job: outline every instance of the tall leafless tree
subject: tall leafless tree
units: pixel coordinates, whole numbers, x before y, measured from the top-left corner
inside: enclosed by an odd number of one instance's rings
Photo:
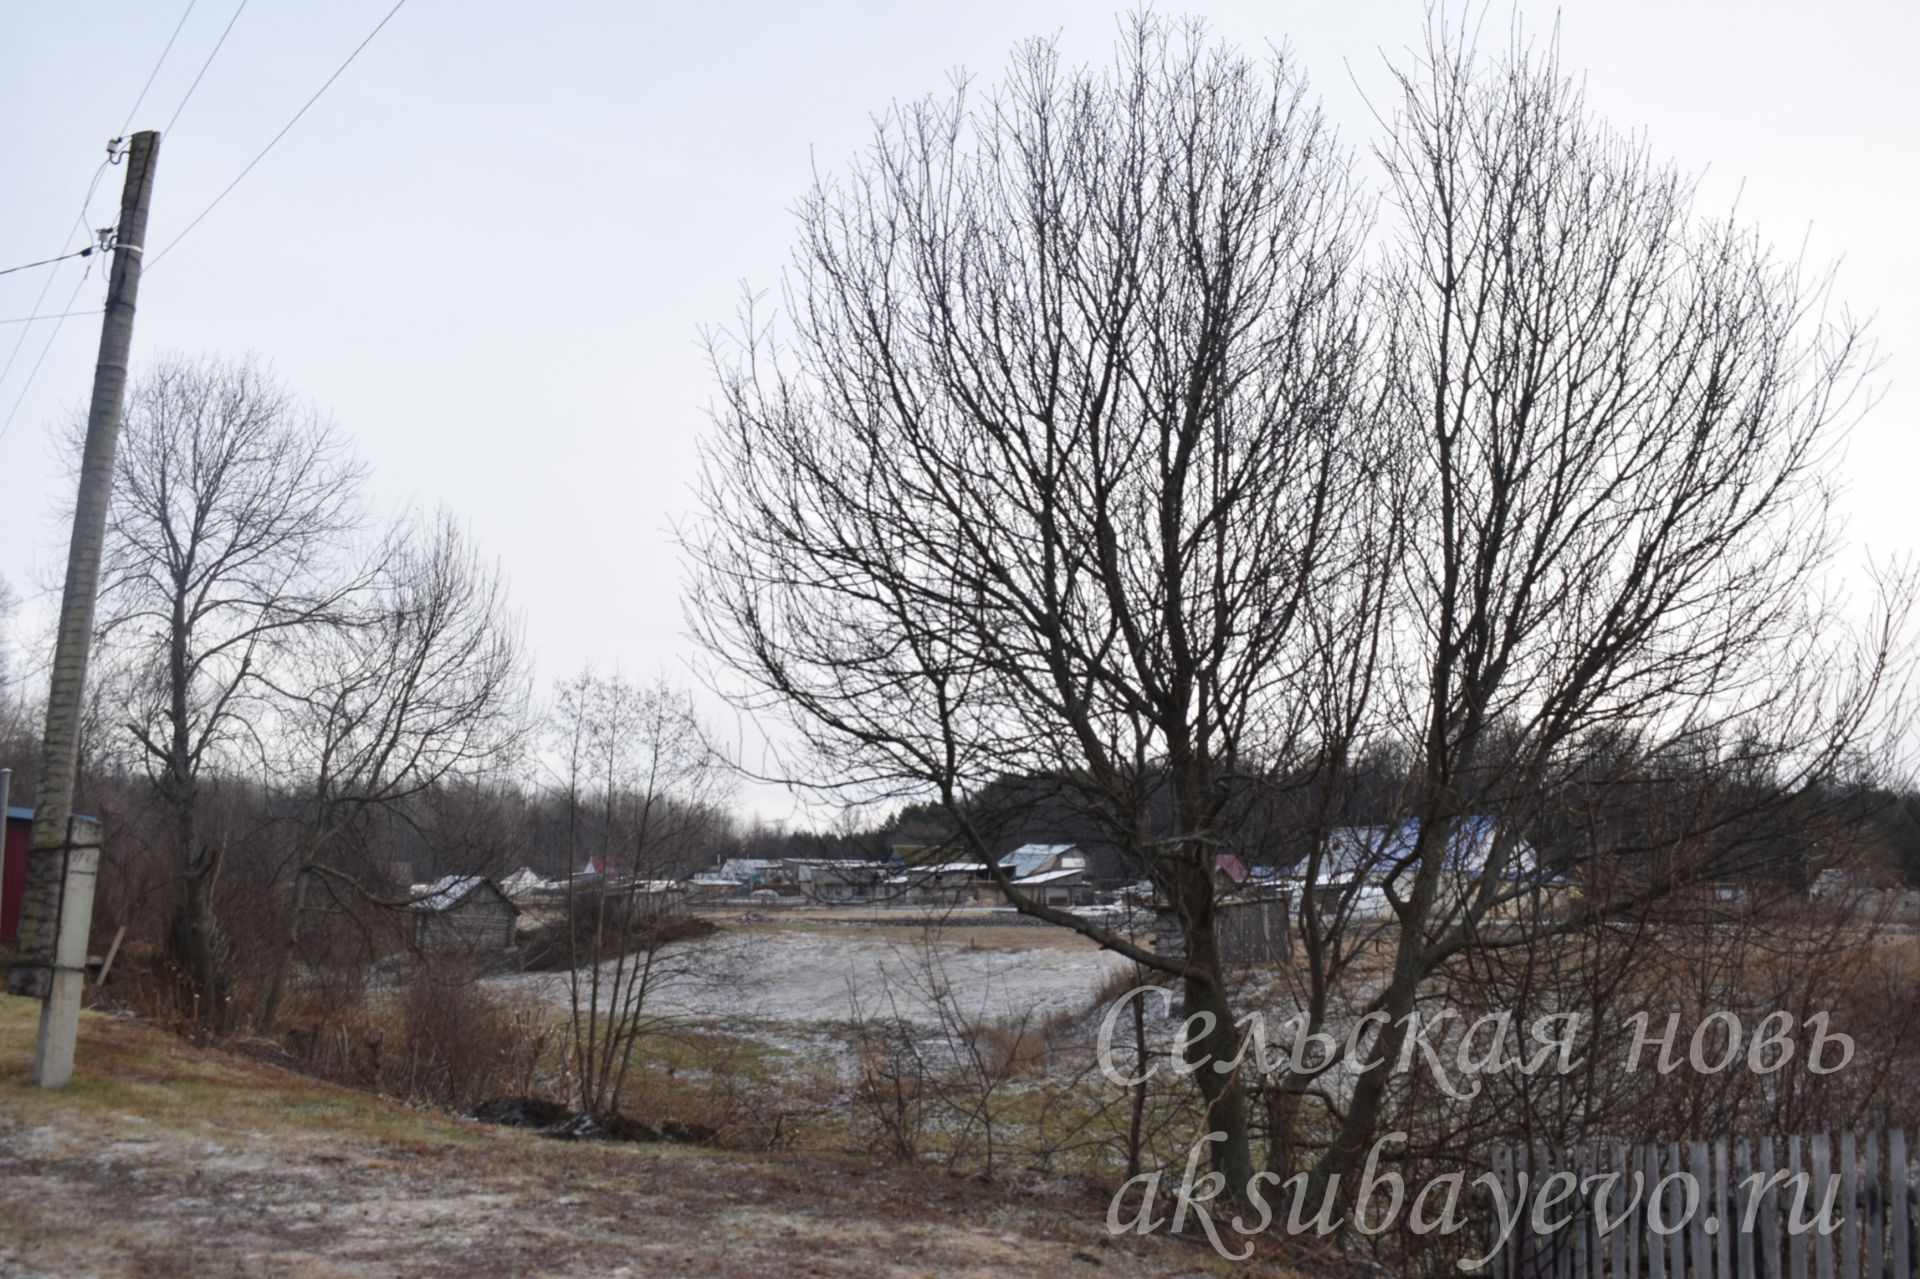
[[[1337,1091],[1319,1073],[1281,1080],[1279,1094],[1315,1092],[1333,1116],[1320,1172],[1350,1171],[1379,1129],[1408,1011],[1439,967],[1471,948],[1502,945],[1486,922],[1536,887],[1514,876],[1517,835],[1608,733],[1637,760],[1686,761],[1700,779],[1766,766],[1775,798],[1828,774],[1881,739],[1901,669],[1908,581],[1894,577],[1874,621],[1851,629],[1817,595],[1834,547],[1828,463],[1863,373],[1858,329],[1828,314],[1825,279],[1807,280],[1731,222],[1700,223],[1686,182],[1592,118],[1552,57],[1521,46],[1492,61],[1437,27],[1424,59],[1406,69],[1378,152],[1388,194],[1372,226],[1343,156],[1284,55],[1261,67],[1209,43],[1199,29],[1148,17],[1130,23],[1114,68],[1069,73],[1047,45],[1028,47],[997,94],[904,106],[883,119],[866,157],[807,196],[780,329],[752,312],[713,348],[722,398],[707,453],[702,520],[689,530],[691,624],[741,683],[743,705],[786,715],[816,779],[854,798],[933,793],[1014,904],[1183,981],[1189,1007],[1214,1018],[1188,1055],[1224,1062],[1239,1053],[1215,929],[1215,858],[1262,814],[1286,814],[1310,884],[1359,761],[1391,757],[1407,770],[1384,800],[1417,834],[1387,885],[1387,980],[1357,998],[1390,1018],[1368,1055],[1385,1062]],[[1147,871],[1182,923],[1185,955],[1175,959],[1024,896],[997,865],[975,801],[1003,774],[1046,777]],[[1335,985],[1352,977],[1351,894],[1330,913],[1310,890],[1302,910],[1312,1029],[1325,1029]],[[1674,829],[1657,872],[1623,877],[1588,899],[1584,919],[1635,908],[1702,864],[1719,813]],[[1244,1081],[1206,1068],[1196,1073],[1228,1183],[1244,1187],[1253,1169]],[[1465,893],[1449,862],[1464,817],[1497,817],[1492,859]]]
[[[1209,43],[1196,26],[1138,20],[1107,71],[1068,71],[1048,44],[1029,46],[998,93],[904,106],[882,121],[866,160],[808,195],[779,338],[753,314],[714,353],[724,399],[709,451],[689,610],[695,629],[761,694],[747,702],[786,711],[830,780],[861,794],[935,794],[1016,906],[1183,980],[1187,1004],[1216,1018],[1192,1056],[1233,1057],[1234,1019],[1214,931],[1214,862],[1248,778],[1319,744],[1303,683],[1367,639],[1382,600],[1381,415],[1369,411],[1360,249],[1366,215],[1340,151],[1289,58],[1258,64]],[[971,800],[1003,774],[1055,776],[1122,851],[1141,862],[1183,922],[1186,956],[1163,956],[1089,919],[1030,900],[999,867]],[[1197,1073],[1233,1184],[1251,1176],[1244,1089],[1233,1075]]]
[[[263,1033],[275,1024],[287,989],[307,893],[318,879],[361,897],[385,895],[385,885],[369,885],[328,863],[335,839],[354,821],[375,810],[393,811],[439,784],[487,774],[513,759],[526,727],[524,650],[498,571],[483,563],[467,535],[444,513],[428,521],[405,523],[374,557],[379,567],[372,588],[346,623],[314,637],[317,642],[275,682],[286,710],[278,726],[279,757],[287,762],[289,789],[305,795],[305,816],[260,1022]]]
[[[1735,807],[1771,807],[1846,768],[1885,737],[1906,661],[1902,637],[1913,584],[1894,574],[1868,620],[1848,627],[1821,593],[1835,553],[1832,451],[1856,406],[1864,365],[1860,328],[1830,309],[1828,277],[1809,278],[1732,219],[1702,219],[1689,180],[1592,116],[1553,47],[1515,43],[1493,59],[1436,23],[1421,58],[1400,70],[1390,130],[1378,150],[1395,216],[1375,269],[1383,311],[1380,370],[1404,531],[1373,732],[1414,761],[1399,813],[1418,824],[1393,894],[1392,972],[1368,1008],[1390,1018],[1353,1087],[1321,1171],[1354,1169],[1379,1129],[1383,1098],[1423,981],[1466,948],[1523,944],[1535,930],[1511,929],[1495,943],[1487,921],[1530,888],[1513,848],[1605,740],[1694,794],[1727,792],[1712,779],[1768,773]],[[1630,877],[1589,868],[1591,895],[1573,917],[1541,925],[1557,932],[1640,903],[1711,868],[1732,813],[1724,802],[1666,816],[1670,827]],[[1448,892],[1450,845],[1477,813],[1500,819],[1491,854],[1472,892]]]
[[[291,650],[338,622],[365,580],[343,553],[361,524],[364,472],[337,434],[252,363],[168,359],[150,370],[133,389],[122,426],[101,576],[99,624],[106,642],[106,662],[122,681],[114,696],[160,803],[171,816],[179,873],[178,912],[172,933],[206,1016],[217,1019],[226,1005],[219,931],[207,899],[218,857],[196,828],[197,797],[204,772],[256,747],[264,711],[262,677]]]

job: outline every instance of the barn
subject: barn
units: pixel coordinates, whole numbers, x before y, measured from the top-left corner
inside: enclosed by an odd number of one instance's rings
[[[411,940],[416,949],[426,953],[505,951],[513,945],[519,909],[492,879],[482,876],[449,875],[430,885],[415,885],[409,907],[412,913]]]

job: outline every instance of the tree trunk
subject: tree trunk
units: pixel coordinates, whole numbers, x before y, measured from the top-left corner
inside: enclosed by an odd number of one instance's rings
[[[283,997],[298,936],[299,923],[309,878],[304,862],[296,871],[287,912],[283,919],[273,973],[259,1022],[259,1032],[264,1035],[272,1033]]]
[[[1199,1065],[1192,1074],[1206,1105],[1203,1134],[1220,1133],[1224,1139],[1211,1147],[1213,1169],[1225,1176],[1228,1195],[1243,1199],[1254,1175],[1246,1102],[1247,1091],[1240,1069],[1223,1074],[1213,1064],[1237,1058],[1240,1044],[1224,979],[1215,929],[1211,858],[1204,858],[1186,874],[1177,894],[1188,962],[1196,971],[1184,981],[1185,1015],[1211,1014],[1210,1032],[1186,1043],[1185,1060]]]
[[[194,795],[190,792],[168,796],[174,806],[182,877],[182,896],[173,931],[176,952],[186,969],[197,1002],[200,1021],[216,1029],[225,1023],[227,993],[217,957],[218,943],[208,898],[208,859],[203,856],[199,843]]]

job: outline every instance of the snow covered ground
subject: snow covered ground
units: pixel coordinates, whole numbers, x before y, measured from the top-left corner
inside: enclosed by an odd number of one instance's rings
[[[1129,962],[1053,928],[942,929],[930,936],[913,929],[736,925],[681,952],[670,975],[648,1003],[654,1012],[723,1022],[826,1023],[851,1020],[857,1003],[867,1016],[896,1016],[925,1025],[937,1019],[931,984],[944,982],[959,1012],[970,1021],[998,1020],[1086,1010],[1110,974],[1130,968]],[[564,1005],[568,998],[566,974],[542,974],[506,979]]]

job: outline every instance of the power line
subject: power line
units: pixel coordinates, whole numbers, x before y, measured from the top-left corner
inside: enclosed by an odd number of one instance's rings
[[[320,87],[235,178],[177,235],[156,255],[144,263],[143,275],[163,258],[223,201],[250,173],[345,71],[366,47],[404,6],[407,0],[398,0],[395,4]]]
[[[170,134],[174,125],[211,65],[247,4],[247,0],[240,0],[240,2],[170,118],[162,131],[163,137]]]
[[[31,315],[19,317],[0,319],[0,325],[17,324],[28,324],[44,320],[103,314],[103,310],[87,310],[85,311],[71,311]]]
[[[97,246],[90,245],[77,251],[64,253],[55,257],[10,268],[0,269],[1,276],[53,264],[76,257],[86,257],[95,252]]]
[[[158,59],[154,65],[120,132],[124,136],[130,128],[132,122],[179,35],[192,11],[197,0],[188,0],[187,6]]]
[[[71,310],[90,273],[84,269],[81,276],[54,326],[53,330],[28,375],[22,389],[4,423],[0,423],[0,439],[4,439],[27,396],[38,372],[64,324],[64,318]],[[26,335],[23,328],[22,339]]]
[[[80,212],[75,221],[75,228],[84,232],[90,205],[102,177],[112,162],[117,139],[108,144],[109,158],[101,162],[93,174]],[[31,327],[30,321],[20,332],[4,366],[0,366],[0,385],[4,385],[6,378],[15,364]],[[39,313],[57,271],[50,271],[44,281],[41,289],[30,309],[31,314]],[[63,255],[73,241],[73,230],[69,230],[62,248]]]
[[[60,256],[35,265],[55,264],[70,257],[85,257],[94,251],[94,245],[75,253],[68,251],[76,231],[86,235],[90,208],[102,178],[109,166],[118,162],[125,136],[198,1],[188,0],[186,7],[151,70],[127,117],[119,136],[107,142],[108,158],[99,165],[92,176],[72,231],[68,233]],[[73,305],[89,274],[84,270],[67,304],[55,313],[41,314],[41,308],[54,278],[58,273],[57,269],[49,272],[27,316],[3,322],[22,325],[4,366],[0,366],[0,385],[4,384],[34,323],[41,319],[55,320],[54,329],[29,373],[4,423],[0,423],[0,438],[4,438],[27,395],[66,318],[96,312],[74,312]],[[189,97],[213,59],[211,54],[187,92]],[[169,130],[186,102],[184,97],[168,125]],[[226,35],[224,30],[213,52],[217,52]],[[227,31],[231,29],[234,20],[229,20]],[[242,9],[247,0],[241,0]]]

